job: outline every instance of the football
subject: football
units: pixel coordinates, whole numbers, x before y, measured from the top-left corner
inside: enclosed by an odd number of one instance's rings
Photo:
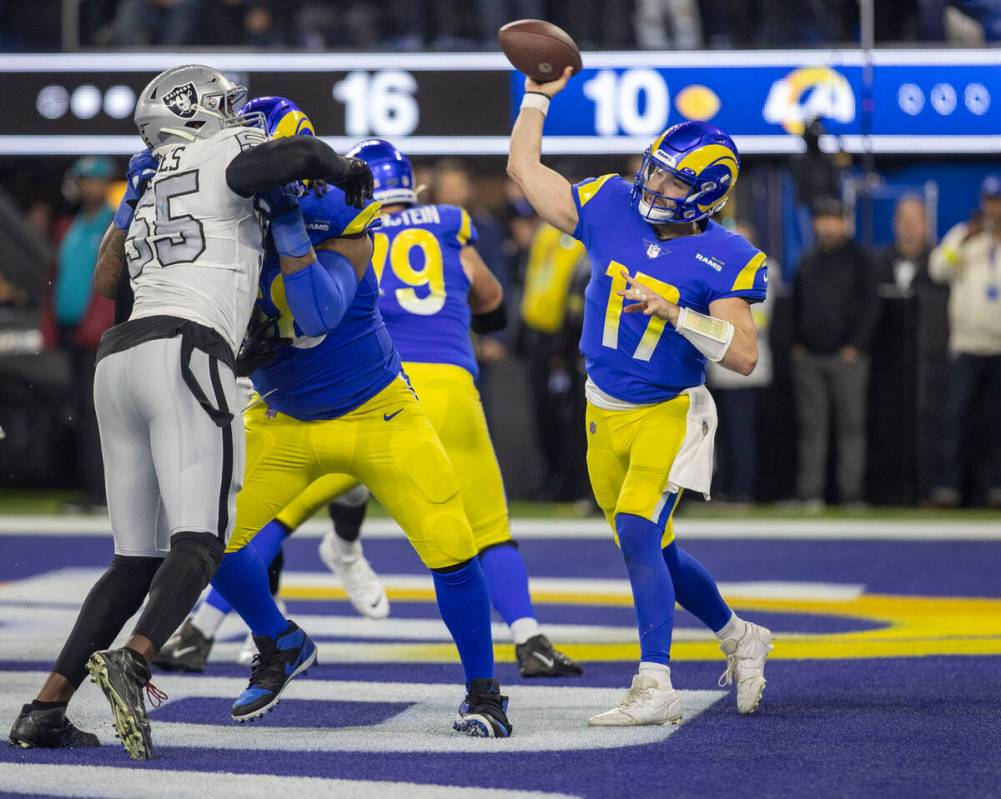
[[[498,36],[501,47],[507,58],[515,68],[538,83],[542,83],[558,79],[567,66],[572,66],[575,74],[582,69],[582,61],[579,49],[571,37],[559,27],[543,20],[525,19],[508,23],[499,29]]]

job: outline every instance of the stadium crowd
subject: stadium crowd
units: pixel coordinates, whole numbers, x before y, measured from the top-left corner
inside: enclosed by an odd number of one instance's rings
[[[971,503],[1001,506],[1001,441],[995,415],[980,412],[1001,402],[1001,327],[980,284],[991,268],[995,230],[1001,230],[1001,183],[991,178],[983,184],[981,205],[936,248],[922,197],[905,194],[896,204],[891,245],[871,250],[857,244],[844,207],[836,196],[817,196],[809,207],[814,243],[802,253],[787,286],[777,259],[770,258],[770,302],[754,307],[762,354],[757,369],[749,378],[712,368],[708,380],[720,411],[715,498],[736,503],[788,499],[818,512],[831,500],[857,507],[867,501],[891,501],[872,486],[890,451],[911,445],[887,436],[886,406],[896,392],[921,397],[916,424],[924,433],[925,451],[915,453],[905,480],[910,486],[894,500],[948,506]],[[470,162],[449,158],[417,168],[425,200],[469,207],[479,233],[478,250],[506,287],[510,307],[519,309],[507,331],[478,339],[481,387],[514,497],[559,501],[585,500],[583,366],[577,349],[589,266],[579,243],[540,222],[513,182],[496,173],[471,169]],[[27,312],[41,330],[46,350],[7,335],[0,369],[10,377],[0,397],[9,437],[5,463],[23,485],[77,485],[89,505],[101,505],[102,489],[90,384],[99,333],[112,323],[112,308],[89,290],[96,249],[116,195],[121,165],[106,157],[84,157],[69,168],[58,200],[37,191],[22,198],[22,226],[48,254],[36,267],[52,277],[39,281],[13,248],[0,255],[0,317],[6,330],[23,329]],[[504,453],[505,439],[536,447],[537,470]],[[759,464],[787,460],[798,464],[798,471],[772,481]],[[754,241],[758,235],[742,217],[729,219]],[[39,406],[57,410],[58,425],[39,418]],[[887,374],[905,372],[903,389],[887,383]],[[898,339],[902,330],[914,340],[904,343],[922,350],[912,356]],[[798,426],[777,418],[783,403]],[[511,395],[523,400],[521,413],[512,412]]]
[[[506,21],[519,18],[546,18],[565,28],[584,49],[656,49],[813,47],[857,41],[859,33],[858,3],[803,0],[792,15],[782,0],[563,0],[475,0],[466,4],[439,0],[386,0],[379,3],[351,0],[79,0],[73,22],[65,19],[63,0],[0,0],[0,51],[55,50],[68,41],[82,48],[210,46],[321,50],[377,49],[394,51],[496,49],[496,29]],[[979,0],[880,0],[876,5],[876,42],[933,41],[972,46],[1001,39],[1001,4]]]

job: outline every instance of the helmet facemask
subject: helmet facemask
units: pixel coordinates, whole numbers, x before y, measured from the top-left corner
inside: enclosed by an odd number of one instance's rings
[[[688,223],[695,222],[721,210],[725,203],[725,199],[707,211],[699,207],[699,200],[719,187],[714,180],[704,180],[696,185],[696,176],[689,170],[679,171],[665,159],[649,149],[645,152],[640,169],[636,175],[632,194],[633,200],[642,218],[651,224]],[[650,184],[666,185],[668,177],[688,186],[688,191],[682,196],[674,196],[656,191]]]

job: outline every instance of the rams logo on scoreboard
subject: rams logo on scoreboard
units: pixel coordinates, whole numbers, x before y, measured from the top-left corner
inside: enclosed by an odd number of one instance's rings
[[[855,97],[849,81],[836,70],[826,67],[805,67],[794,70],[785,77],[775,82],[771,87],[762,112],[764,119],[769,123],[781,125],[788,134],[801,135],[804,131],[806,123],[815,118],[821,117],[843,123],[852,122],[855,116]]]

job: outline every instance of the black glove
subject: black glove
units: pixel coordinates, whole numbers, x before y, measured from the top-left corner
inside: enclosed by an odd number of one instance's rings
[[[346,169],[344,176],[333,184],[344,192],[347,203],[357,208],[362,208],[371,197],[374,189],[372,174],[367,164],[359,158],[344,158]]]
[[[292,339],[280,337],[277,317],[260,316],[252,321],[242,343],[236,364],[236,377],[248,377],[260,367],[265,365],[275,358],[280,348],[292,344]]]

